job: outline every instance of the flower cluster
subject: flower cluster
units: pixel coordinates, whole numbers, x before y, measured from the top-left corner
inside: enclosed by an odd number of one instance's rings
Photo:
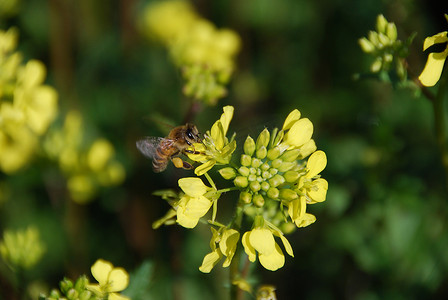
[[[116,300],[129,300],[130,298],[117,293],[126,289],[129,283],[129,274],[122,268],[115,268],[110,262],[100,259],[98,259],[91,268],[92,274],[99,284],[91,284],[85,275],[80,276],[74,283],[65,277],[60,283],[60,291],[53,289],[48,297],[41,293],[38,299],[50,299],[87,300],[99,300],[103,299]]]
[[[420,82],[425,86],[433,86],[437,83],[440,78],[446,58],[448,57],[448,31],[444,31],[432,36],[425,39],[423,46],[423,51],[436,44],[445,44],[445,49],[441,52],[433,52],[428,55],[428,59],[424,68],[422,72],[419,77]],[[448,14],[444,14],[447,21],[448,21]]]
[[[289,233],[295,228],[308,226],[316,220],[315,216],[307,212],[307,205],[325,201],[328,187],[327,181],[320,176],[320,172],[325,168],[327,161],[325,153],[317,148],[312,136],[313,132],[313,125],[309,119],[303,118],[298,110],[293,110],[287,117],[281,129],[268,130],[264,129],[255,140],[249,135],[244,143],[243,151],[237,164],[231,161],[236,145],[234,138],[227,138],[228,127],[233,115],[233,107],[224,107],[222,117],[214,123],[211,130],[206,133],[203,144],[194,144],[193,147],[199,154],[189,154],[190,159],[201,162],[194,172],[199,176],[204,175],[212,187],[207,186],[198,178],[183,178],[178,181],[183,193],[177,194],[172,191],[162,191],[158,194],[168,200],[173,207],[165,217],[155,223],[154,228],[164,224],[173,224],[174,217],[177,223],[188,228],[194,228],[203,216],[213,207],[213,212],[209,222],[213,236],[210,243],[211,252],[206,255],[200,268],[201,272],[209,272],[225,256],[223,267],[229,266],[235,254],[240,240],[248,259],[253,262],[258,258],[262,266],[273,271],[283,267],[285,260],[283,250],[275,240],[278,239],[289,256],[294,256],[292,248],[284,234]],[[228,224],[224,225],[216,221],[217,202],[223,192],[239,191],[235,218]],[[233,187],[218,190],[208,172],[215,165],[223,165],[219,172],[224,179],[232,181]],[[241,220],[245,216],[252,225],[250,229],[245,231],[241,229]]]
[[[30,160],[38,147],[39,138],[45,133],[57,114],[57,92],[51,87],[43,84],[46,74],[45,66],[39,60],[33,60],[23,63],[21,54],[15,51],[17,46],[18,34],[14,28],[7,31],[0,30],[0,142],[0,170],[6,173],[13,173],[26,165]]]
[[[240,39],[234,31],[226,29],[217,29],[208,21],[198,16],[194,10],[188,2],[176,0],[171,0],[149,5],[145,11],[143,19],[143,27],[153,36],[167,47],[175,64],[182,69],[185,81],[184,94],[208,104],[214,105],[218,99],[226,95],[225,85],[229,82],[232,73],[235,67],[234,58],[240,47]]]
[[[396,74],[401,81],[405,81],[407,79],[407,75],[404,58],[407,57],[409,46],[412,41],[414,36],[412,36],[404,43],[400,40],[397,39],[397,29],[395,24],[387,21],[383,15],[378,15],[376,25],[376,31],[371,31],[368,33],[368,37],[359,38],[359,43],[363,51],[373,56],[374,60],[370,67],[370,71],[373,73],[378,73],[382,71],[388,72],[394,70]]]
[[[119,184],[124,180],[125,174],[124,168],[120,162],[115,159],[114,148],[110,142],[103,138],[98,138],[92,143],[86,146],[84,143],[83,128],[83,121],[79,112],[75,111],[70,111],[66,116],[63,127],[61,128],[52,130],[44,142],[44,149],[48,156],[59,164],[60,169],[67,175],[67,186],[72,199],[79,203],[84,203],[90,200],[95,195],[96,191],[99,186],[110,186]]]
[[[42,257],[45,251],[45,247],[40,238],[38,229],[33,227],[29,227],[25,230],[20,230],[14,231],[6,230],[3,235],[3,239],[0,243],[0,253],[4,261],[13,269],[28,269],[34,266]]]

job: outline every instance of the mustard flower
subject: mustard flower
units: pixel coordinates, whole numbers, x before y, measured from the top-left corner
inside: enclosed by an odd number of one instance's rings
[[[45,251],[45,247],[39,236],[39,232],[37,228],[30,226],[25,230],[11,231],[6,229],[3,235],[3,239],[0,243],[0,253],[5,262],[13,269],[19,268],[22,269],[28,269],[34,266],[42,257]]]
[[[234,229],[229,229],[225,227],[221,227],[218,231],[211,226],[212,237],[210,245],[212,252],[208,254],[204,257],[202,265],[199,268],[200,272],[209,273],[222,257],[227,256],[223,264],[223,267],[227,267],[229,266],[236,251],[237,243],[240,236],[239,232]]]
[[[220,165],[225,165],[230,162],[232,155],[236,148],[236,142],[233,137],[229,140],[226,135],[231,121],[233,117],[234,109],[232,106],[225,106],[223,109],[223,113],[220,118],[213,125],[210,131],[207,131],[204,135],[203,144],[198,143],[194,144],[194,150],[200,154],[189,154],[188,157],[195,161],[203,163],[195,169],[195,174],[199,176],[206,173],[217,164]]]
[[[205,215],[211,207],[214,201],[220,196],[215,194],[213,188],[206,186],[201,179],[188,177],[190,178],[181,178],[178,182],[181,189],[185,193],[175,205],[177,216],[177,222],[182,226],[188,228],[193,228],[198,224],[199,219]]]
[[[0,30],[0,67],[1,71],[0,77],[0,169],[7,173],[13,173],[26,165],[36,151],[40,136],[45,133],[57,114],[57,93],[53,88],[44,84],[46,73],[45,67],[40,61],[32,60],[22,64],[22,57],[20,53],[15,51],[17,45],[18,33],[14,28],[5,32]]]
[[[428,56],[428,59],[424,68],[422,72],[419,77],[420,82],[425,86],[433,86],[439,81],[444,65],[445,61],[448,56],[448,43],[443,51],[441,52],[430,53]],[[425,39],[423,46],[423,51],[436,44],[443,44],[448,42],[448,31],[444,31],[432,36]],[[446,13],[445,16],[448,22],[448,16]]]
[[[257,251],[259,260],[262,266],[268,270],[274,271],[284,266],[285,259],[284,255],[279,245],[275,242],[274,235],[280,237],[287,253],[291,256],[294,257],[292,248],[289,242],[279,230],[274,230],[266,226],[259,226],[245,233],[242,238],[242,242],[245,251],[248,256],[250,261],[254,262],[257,256]],[[257,222],[257,219],[262,219],[262,217],[258,216],[255,222]]]
[[[87,285],[87,289],[88,289],[94,293],[99,297],[116,300],[126,300],[131,299],[117,293],[127,288],[129,281],[129,276],[127,272],[122,268],[115,268],[110,262],[100,259],[98,259],[91,268],[92,275],[98,282],[98,284],[91,284]]]

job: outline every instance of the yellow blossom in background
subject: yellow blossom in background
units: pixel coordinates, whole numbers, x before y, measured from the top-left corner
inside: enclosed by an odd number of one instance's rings
[[[43,84],[47,73],[45,67],[40,61],[31,60],[23,64],[21,54],[14,51],[17,46],[18,33],[14,28],[7,31],[0,31],[0,76],[0,170],[9,174],[17,171],[28,163],[38,148],[39,139],[46,131],[58,114],[57,102],[57,94],[54,88]]]
[[[100,259],[99,258],[91,268],[92,275],[98,282],[98,284],[91,284],[87,285],[87,289],[91,291],[101,298],[108,299],[122,300],[126,300],[131,299],[118,293],[116,293],[125,290],[129,283],[129,276],[127,272],[122,268],[115,268],[110,262]]]
[[[428,59],[424,68],[422,72],[419,77],[420,82],[425,86],[434,86],[439,80],[442,73],[446,58],[448,57],[448,46],[447,44],[443,52],[433,52],[428,55]],[[423,46],[423,51],[436,44],[443,44],[448,42],[448,32],[444,31],[432,36],[425,39]],[[446,13],[445,16],[448,22],[448,16]]]
[[[48,135],[44,143],[44,149],[49,158],[55,160],[67,178],[67,187],[71,197],[75,201],[79,203],[85,203],[91,200],[96,194],[99,187],[106,187],[120,184],[125,179],[125,172],[124,168],[120,162],[116,160],[114,147],[109,141],[103,138],[95,139],[91,145],[85,145],[83,130],[83,120],[79,111],[69,111],[66,116],[62,128],[54,128]]]
[[[17,268],[22,269],[28,269],[34,266],[42,257],[45,251],[45,247],[40,238],[38,229],[31,226],[24,230],[16,230],[18,231],[5,230],[3,234],[3,238],[0,244],[0,253],[6,264],[10,266],[13,270]]]
[[[213,24],[197,15],[192,6],[187,1],[171,0],[150,4],[146,7],[142,15],[141,30],[159,41],[168,49],[175,64],[182,69],[185,81],[184,94],[207,104],[214,105],[218,99],[226,95],[226,86],[235,68],[234,60],[241,46],[240,38],[234,31],[227,29],[217,29]]]
[[[193,148],[200,154],[188,154],[189,159],[203,163],[195,169],[195,174],[199,176],[204,174],[210,170],[215,164],[224,165],[229,163],[232,155],[236,148],[236,142],[232,137],[230,140],[226,137],[230,122],[233,118],[234,108],[231,106],[225,106],[223,109],[223,113],[220,118],[220,119],[215,122],[210,130],[205,133],[202,143],[196,143]]]

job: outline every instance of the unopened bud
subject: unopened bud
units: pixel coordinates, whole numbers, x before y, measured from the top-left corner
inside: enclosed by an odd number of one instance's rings
[[[269,183],[265,181],[261,182],[261,188],[263,191],[267,191],[270,187]]]
[[[257,181],[254,181],[250,182],[249,186],[252,191],[254,192],[258,192],[261,188],[261,186],[259,182]]]
[[[265,147],[267,147],[269,143],[270,138],[270,134],[268,130],[265,128],[259,135],[257,139],[256,146],[257,149],[259,149],[264,146]]]
[[[247,177],[241,176],[237,176],[234,180],[234,185],[238,187],[244,188],[248,186],[248,181]]]
[[[263,162],[260,159],[256,158],[252,158],[251,166],[255,168],[257,168],[261,166]]]
[[[294,200],[298,198],[298,196],[296,192],[290,189],[282,189],[281,188],[279,197],[284,200],[290,201]]]
[[[381,33],[385,33],[386,32],[386,28],[388,23],[384,15],[381,14],[377,16],[377,20],[376,27],[377,31]]]
[[[298,156],[300,155],[301,151],[300,149],[292,149],[294,150],[289,150],[282,154],[280,158],[282,161],[287,162],[292,162],[296,160],[297,160]]]
[[[66,278],[64,278],[60,283],[60,288],[63,293],[67,293],[69,290],[73,288],[73,282],[70,280]]]
[[[285,178],[286,182],[292,183],[297,181],[299,179],[300,175],[298,172],[294,171],[288,171],[284,173],[283,176]]]
[[[244,146],[244,153],[247,155],[252,156],[256,148],[254,140],[253,141],[252,137],[248,136],[245,141]]]
[[[257,194],[253,196],[252,201],[256,206],[261,207],[264,205],[265,201],[262,195],[258,194]]]
[[[241,165],[244,166],[250,166],[252,162],[252,160],[251,156],[250,156],[246,154],[242,154],[241,157]]]
[[[227,180],[230,180],[235,178],[237,173],[235,169],[231,167],[225,167],[227,168],[220,169],[219,172],[222,177]]]
[[[79,295],[78,291],[77,291],[74,289],[70,289],[66,294],[68,299],[77,299]]]
[[[264,146],[260,147],[256,152],[256,157],[260,159],[264,159],[266,157],[267,153],[267,148]]]
[[[270,180],[269,178],[269,183],[272,187],[276,187],[284,183],[285,181],[284,177],[278,174],[274,175]]]
[[[239,168],[238,171],[242,176],[247,176],[251,173],[250,172],[249,168],[248,168],[244,166],[243,166]]]
[[[388,23],[387,25],[386,34],[392,42],[396,41],[397,37],[397,29],[395,24],[393,23]]]
[[[274,147],[276,148],[269,149],[267,154],[267,158],[272,161],[276,159],[280,156],[281,152],[279,147]]]
[[[273,160],[271,166],[272,164],[272,167],[277,169],[278,168],[280,167],[283,162],[280,158],[276,158],[278,159]]]
[[[246,204],[247,204],[251,203],[252,199],[252,194],[248,192],[244,191],[240,193],[239,197],[240,201],[241,201]]]
[[[370,53],[374,51],[375,50],[375,46],[366,38],[364,37],[360,39],[359,38],[358,42],[362,50],[366,53]]]
[[[279,195],[279,190],[277,188],[271,187],[267,192],[267,196],[272,199],[278,199]]]
[[[289,170],[290,170],[298,164],[294,161],[292,162],[283,162],[278,168],[279,172],[285,172]]]

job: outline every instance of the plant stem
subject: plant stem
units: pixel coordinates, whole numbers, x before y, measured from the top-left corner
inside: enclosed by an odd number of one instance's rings
[[[234,280],[242,277],[240,274],[240,267],[241,247],[241,243],[238,243],[235,253],[230,266],[229,278],[229,282],[231,287],[230,292],[230,299],[241,299],[242,295],[241,291],[238,286],[233,284]],[[238,204],[236,208],[235,216],[232,222],[231,227],[236,230],[240,232],[243,216],[243,208]]]

